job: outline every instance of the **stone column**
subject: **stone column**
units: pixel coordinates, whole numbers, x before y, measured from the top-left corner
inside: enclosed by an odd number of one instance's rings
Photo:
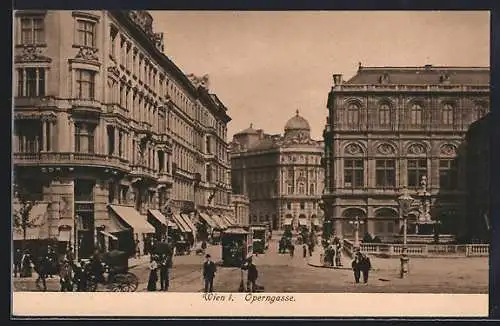
[[[41,151],[47,151],[47,124],[48,122],[44,119],[41,120],[42,128],[42,147]]]

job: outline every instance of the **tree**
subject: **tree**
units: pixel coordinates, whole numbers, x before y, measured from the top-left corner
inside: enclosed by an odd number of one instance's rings
[[[31,213],[32,209],[38,204],[37,200],[33,199],[27,191],[19,186],[20,185],[15,185],[15,194],[14,192],[16,206],[13,210],[13,226],[14,230],[21,231],[23,234],[23,241],[22,248],[25,249],[26,245],[26,234],[28,229],[31,228],[37,227],[41,225],[39,216],[32,216]]]

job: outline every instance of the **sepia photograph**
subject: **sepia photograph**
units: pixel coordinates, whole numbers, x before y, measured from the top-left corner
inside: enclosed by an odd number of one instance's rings
[[[487,306],[489,286],[490,210],[490,13],[486,11],[189,11],[124,10],[18,10],[13,12],[12,233],[11,289],[14,295],[26,294],[40,302],[59,294],[61,303],[96,292],[113,301],[106,292],[120,292],[121,298],[154,292],[156,300],[177,300],[170,293],[197,293],[196,302],[231,301],[238,295],[241,302],[284,304],[292,311],[301,294],[425,294],[482,295]],[[367,305],[381,299],[371,295]],[[472,305],[465,296],[461,305]]]

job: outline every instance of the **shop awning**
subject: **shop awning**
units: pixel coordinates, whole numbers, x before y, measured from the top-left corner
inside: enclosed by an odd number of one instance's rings
[[[205,220],[208,225],[212,228],[219,228],[219,227],[215,221],[208,215],[204,213],[200,213],[200,217],[204,220]]]
[[[149,209],[148,211],[151,215],[152,216],[162,224],[166,226],[168,225],[168,221],[166,217],[158,210],[154,209]]]
[[[153,226],[147,222],[147,217],[140,214],[138,211],[131,207],[114,205],[109,205],[114,212],[122,219],[132,228],[134,233],[142,234],[155,233],[155,230]]]
[[[235,224],[229,216],[224,215],[220,215],[224,221],[225,221],[228,226],[231,226]]]
[[[175,223],[179,228],[181,231],[182,232],[193,232],[179,214],[175,213],[171,215],[172,216]]]
[[[312,224],[316,226],[320,226],[321,225],[318,218],[313,218],[312,220]]]
[[[196,231],[196,227],[192,221],[189,215],[185,214],[180,214],[184,221],[193,232]]]
[[[37,226],[26,228],[26,240],[49,239],[49,234],[47,224],[47,218],[48,214],[47,211],[48,203],[39,203],[34,205],[30,212],[29,221]],[[13,240],[24,240],[23,229],[17,228],[13,224]],[[14,203],[13,208],[13,214],[17,214],[22,208],[21,204]]]
[[[224,229],[228,228],[227,227],[226,223],[225,223],[219,215],[215,214],[210,216],[212,217],[212,219],[218,224],[219,228]]]
[[[306,218],[299,218],[298,223],[299,221],[299,225],[306,226],[308,225],[308,222]]]
[[[292,219],[290,218],[285,218],[283,224],[284,225],[292,225]]]
[[[104,231],[100,231],[100,233],[114,240],[118,240],[118,238],[114,235],[108,232]]]
[[[248,230],[247,232],[245,229],[237,227],[233,227],[228,229],[222,232],[225,234],[248,234]]]

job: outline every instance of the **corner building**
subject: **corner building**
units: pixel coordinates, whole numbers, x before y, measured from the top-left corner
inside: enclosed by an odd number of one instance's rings
[[[281,229],[286,225],[292,225],[295,229],[302,225],[308,228],[321,225],[322,217],[322,212],[319,206],[324,180],[321,158],[323,150],[322,142],[311,139],[309,123],[297,111],[295,116],[289,119],[284,128],[284,135],[273,135],[264,133],[261,129],[254,129],[252,125],[248,128],[234,135],[231,149],[232,187],[234,193],[247,195],[249,199],[250,217],[250,224],[269,223],[274,230]]]
[[[440,222],[440,234],[465,235],[465,173],[466,161],[463,141],[469,125],[489,112],[489,68],[463,67],[437,67],[429,65],[422,67],[364,67],[360,66],[354,77],[344,82],[341,75],[333,75],[334,83],[328,97],[328,120],[324,132],[325,144],[326,192],[323,197],[328,218],[332,220],[335,232],[346,237],[354,237],[353,219],[358,217],[364,222],[360,227],[360,236],[367,232],[389,241],[401,230],[398,198],[402,188],[407,187],[414,198],[422,177],[426,175],[428,190],[431,194],[431,218]],[[416,205],[408,218],[415,221],[419,214]]]
[[[186,76],[164,53],[163,34],[153,32],[153,19],[147,11],[64,11],[25,10],[15,12],[14,105],[14,181],[47,207],[43,224],[29,237],[57,239],[61,242],[72,242],[80,256],[87,256],[110,235],[129,230],[132,234],[149,233],[151,228],[144,220],[150,209],[189,214],[212,208],[225,213],[230,213],[230,196],[228,146],[226,141],[228,117],[227,109],[215,94],[209,93],[207,77]],[[121,206],[120,210],[129,214],[126,225],[114,219],[109,205]]]

